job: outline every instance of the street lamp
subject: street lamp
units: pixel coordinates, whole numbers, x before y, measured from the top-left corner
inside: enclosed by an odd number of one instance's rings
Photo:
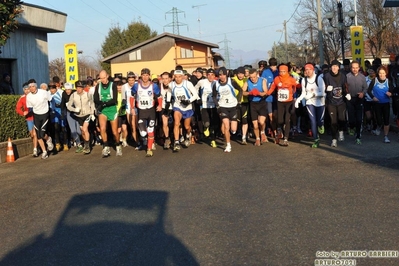
[[[305,63],[309,62],[308,61],[308,55],[312,55],[311,56],[313,59],[316,55],[316,53],[315,52],[311,52],[313,51],[313,47],[310,45],[308,45],[307,40],[304,40],[304,44],[298,47],[299,52],[298,56],[302,58],[302,57],[305,58]]]
[[[353,21],[356,16],[356,12],[352,9],[346,13],[351,20],[351,22],[349,25],[345,25],[344,21],[344,17],[342,5],[342,0],[337,0],[338,23],[338,25],[333,27],[332,20],[334,16],[334,12],[328,12],[324,15],[329,21],[330,26],[326,29],[331,36],[335,31],[335,29],[338,29],[340,35],[342,59],[344,60],[345,59],[344,38],[344,31],[345,27],[348,27],[353,24]]]
[[[87,70],[89,71],[89,75],[92,76],[93,76],[92,73],[94,74],[98,71],[97,69],[93,69],[91,65],[88,66],[87,61],[83,64],[84,71],[82,71],[81,72],[81,79],[85,79],[87,76]],[[82,58],[90,58],[93,60],[94,64],[97,60],[93,57],[89,55],[82,55],[84,52],[82,50],[78,50],[77,52],[80,56]],[[91,63],[93,63],[89,61],[89,65]],[[93,70],[95,71],[92,71]],[[84,72],[84,75],[83,73]]]

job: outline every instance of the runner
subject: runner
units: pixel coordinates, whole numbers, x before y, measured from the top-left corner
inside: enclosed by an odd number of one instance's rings
[[[94,97],[94,101],[98,114],[98,118],[100,127],[100,131],[103,142],[102,158],[110,156],[110,143],[108,142],[107,129],[107,122],[110,122],[110,124],[116,147],[116,156],[122,156],[122,146],[119,139],[118,129],[117,110],[117,88],[116,84],[109,80],[109,74],[104,70],[102,70],[99,75],[100,81],[97,85],[95,89]]]
[[[243,95],[249,97],[250,108],[253,127],[256,140],[255,141],[254,146],[259,146],[263,143],[268,142],[267,138],[265,134],[265,125],[267,113],[267,104],[265,100],[265,96],[267,95],[267,80],[261,77],[258,77],[256,69],[249,69],[249,78],[243,87]]]
[[[191,119],[194,113],[192,103],[198,99],[199,99],[197,92],[194,87],[192,83],[184,79],[184,74],[183,70],[174,70],[174,80],[171,84],[174,116],[174,144],[173,151],[176,152],[180,150],[181,148],[179,141],[180,123],[183,118],[183,124],[186,131],[186,137],[183,144],[187,147],[191,144]]]
[[[304,66],[305,72],[305,77],[303,78],[301,83],[302,87],[302,94],[297,99],[295,103],[295,107],[298,108],[301,101],[305,98],[306,104],[306,108],[309,116],[313,139],[314,137],[314,142],[311,147],[315,148],[319,147],[320,139],[319,134],[324,134],[324,125],[325,103],[325,84],[323,78],[319,75],[317,77],[313,64],[308,63]]]
[[[216,133],[219,128],[220,122],[215,103],[213,102],[212,91],[212,87],[215,80],[215,70],[211,68],[206,71],[208,77],[199,81],[195,87],[195,89],[199,91],[199,96],[201,100],[201,108],[202,106],[201,112],[202,120],[204,128],[204,137],[211,137],[210,147],[217,148],[216,139]]]
[[[48,152],[53,150],[54,146],[52,142],[52,138],[47,134],[47,130],[49,115],[49,101],[51,101],[51,95],[46,91],[38,89],[37,84],[32,82],[28,84],[30,92],[27,96],[27,107],[32,110],[34,119],[34,126],[39,144],[43,152],[41,159],[48,159]],[[46,140],[47,148],[46,147],[43,140]]]
[[[377,76],[370,84],[368,88],[368,93],[374,101],[375,112],[377,123],[377,127],[375,131],[373,131],[376,136],[380,135],[380,130],[383,125],[384,137],[384,143],[390,143],[388,136],[390,126],[389,122],[390,116],[390,98],[394,89],[392,83],[387,78],[387,68],[384,66],[380,66],[377,70]]]
[[[218,69],[219,79],[214,83],[212,87],[213,91],[212,93],[213,101],[216,105],[220,118],[222,122],[222,132],[225,136],[226,146],[224,152],[228,153],[232,151],[230,140],[230,129],[232,134],[235,134],[237,130],[237,106],[238,102],[237,99],[242,99],[242,88],[238,86],[234,87],[231,82],[231,79],[227,77],[227,70],[224,66]],[[239,91],[238,96],[236,96],[235,89]]]
[[[164,72],[161,76],[161,81],[160,85],[162,100],[163,98],[162,105],[162,116],[161,114],[162,127],[164,138],[164,149],[169,149],[171,145],[170,135],[169,128],[170,121],[173,121],[172,108],[171,102],[172,92],[170,86],[171,81],[172,79],[172,75],[168,72]]]
[[[333,147],[337,147],[337,132],[339,132],[339,141],[344,141],[344,135],[343,131],[346,121],[345,122],[346,114],[346,107],[345,98],[350,101],[350,94],[348,94],[346,76],[343,72],[340,71],[340,62],[337,60],[333,60],[331,64],[331,70],[324,75],[324,79],[326,88],[326,103],[328,112],[330,116],[332,141],[331,146]]]
[[[361,145],[361,134],[363,119],[363,111],[364,97],[367,92],[368,88],[365,76],[360,72],[360,65],[358,61],[353,61],[350,65],[350,72],[346,75],[347,81],[348,91],[351,95],[351,99],[346,102],[347,108],[349,127],[348,129],[350,137],[356,134],[356,144]]]
[[[293,96],[296,90],[297,83],[295,79],[289,74],[287,65],[282,64],[278,67],[279,71],[279,76],[275,78],[272,84],[267,93],[267,95],[271,95],[277,89],[277,98],[278,122],[277,135],[275,141],[279,145],[279,139],[284,138],[284,142],[283,140],[282,146],[288,146],[288,140],[290,129],[290,124],[291,110],[293,107]],[[282,131],[284,128],[284,136]]]
[[[23,89],[24,93],[19,99],[16,105],[16,112],[20,115],[25,117],[26,122],[29,133],[32,140],[33,148],[33,156],[36,157],[38,156],[37,145],[37,137],[36,132],[34,128],[34,124],[33,113],[28,110],[27,103],[26,104],[27,97],[26,97],[30,92],[29,88],[28,83],[24,83],[23,85]]]
[[[162,111],[162,97],[160,97],[160,91],[159,87],[150,80],[151,74],[149,68],[143,68],[141,71],[141,79],[133,87],[131,92],[133,100],[131,108],[137,107],[138,115],[138,128],[141,136],[144,140],[148,134],[148,136],[146,157],[152,157],[153,155],[155,131],[155,127],[156,111]],[[158,100],[158,105],[155,110],[155,100]]]

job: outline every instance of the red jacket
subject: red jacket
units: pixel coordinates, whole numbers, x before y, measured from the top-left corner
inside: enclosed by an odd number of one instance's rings
[[[16,105],[16,111],[19,115],[24,116],[24,111],[29,111],[27,107],[26,100],[26,96],[24,93],[19,99]],[[30,120],[33,121],[33,113],[31,112],[29,112],[25,117],[26,120]]]

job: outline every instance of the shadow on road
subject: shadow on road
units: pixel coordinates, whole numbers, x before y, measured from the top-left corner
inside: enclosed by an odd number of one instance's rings
[[[121,192],[109,192],[77,195],[72,198],[62,215],[52,235],[48,238],[41,234],[11,252],[1,261],[0,265],[200,265],[191,253],[179,240],[165,232],[165,221],[168,193],[161,191],[123,191]]]

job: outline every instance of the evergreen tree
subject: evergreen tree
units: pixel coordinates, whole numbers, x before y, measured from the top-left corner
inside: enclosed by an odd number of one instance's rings
[[[0,46],[4,46],[9,38],[11,33],[15,31],[18,27],[17,26],[18,23],[17,18],[19,14],[23,12],[22,8],[21,6],[22,2],[18,0],[9,0],[5,1],[2,1],[0,5]]]
[[[157,31],[152,31],[149,26],[139,21],[140,22],[133,22],[128,25],[127,28],[122,30],[120,26],[118,25],[111,27],[106,38],[101,47],[101,54],[104,58],[114,54],[137,44],[154,37],[157,35]],[[102,63],[102,68],[110,72],[110,65],[106,63]]]

